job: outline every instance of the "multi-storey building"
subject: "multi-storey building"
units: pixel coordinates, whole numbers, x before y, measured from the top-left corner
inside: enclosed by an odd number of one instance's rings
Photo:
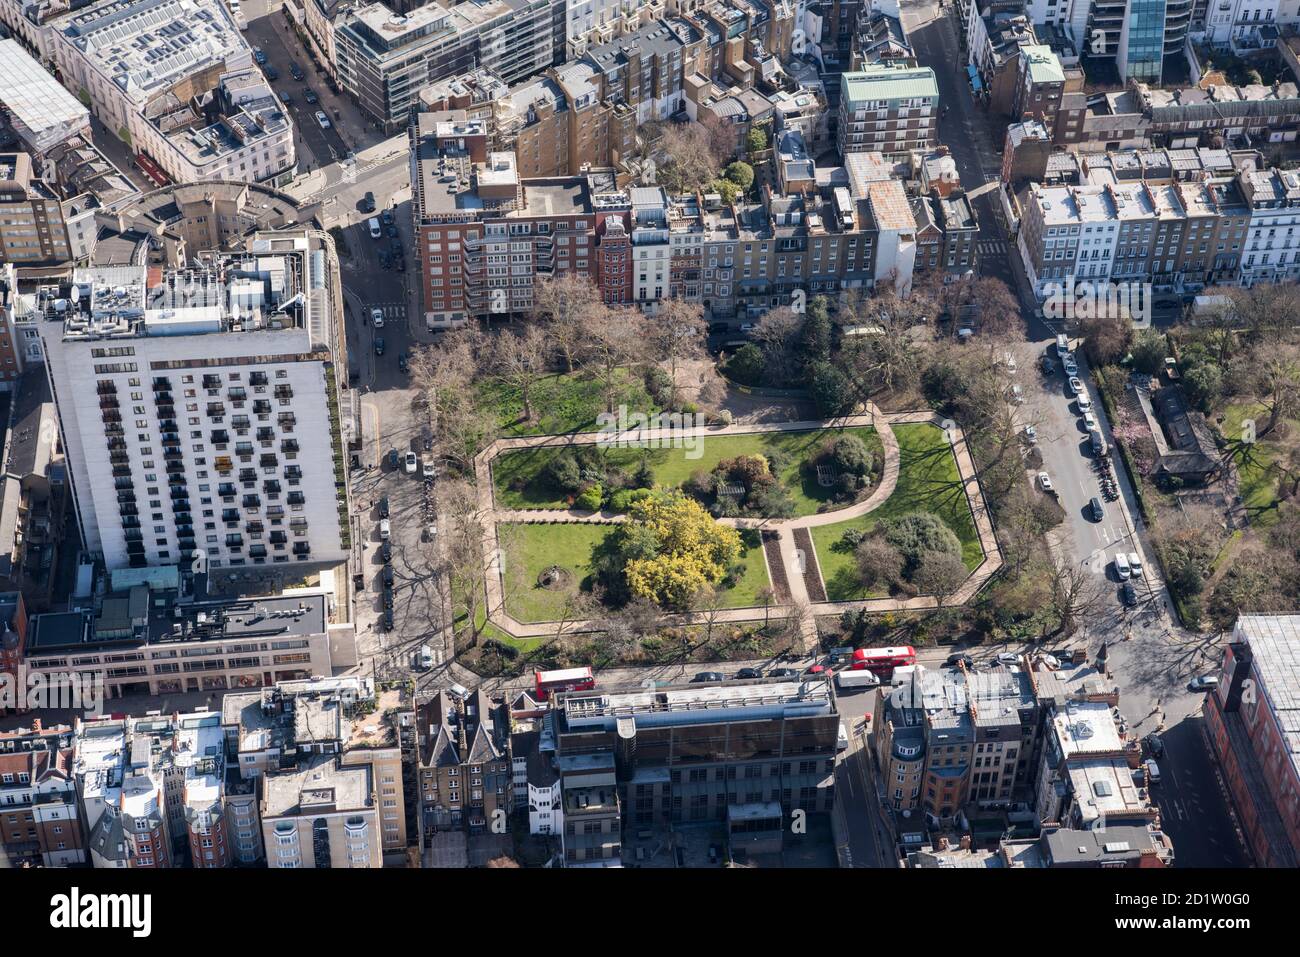
[[[1034,24],[1044,23],[1066,28],[1075,39],[1082,53],[1092,58],[1113,61],[1122,79],[1134,78],[1155,83],[1161,82],[1165,58],[1182,58],[1192,18],[1193,0],[1029,0],[1027,11]]]
[[[72,600],[72,610],[32,616],[24,661],[30,673],[56,675],[75,674],[87,681],[103,680],[106,699],[128,694],[159,695],[256,687],[330,672],[342,646],[350,644],[350,625],[336,626],[329,623],[328,599],[319,593],[276,598],[215,600],[182,593],[178,568],[150,568],[147,575],[122,573],[130,587]]]
[[[382,845],[379,810],[374,787],[374,770],[369,764],[345,765],[337,754],[313,753],[304,756],[292,767],[266,777],[259,807],[267,867],[279,869],[314,868],[378,868],[382,866]]]
[[[339,346],[331,290],[334,281],[322,240],[302,233],[253,241],[250,253],[219,256],[207,267],[171,272],[139,266],[77,268],[69,283],[44,296],[39,330],[61,426],[84,547],[111,568],[173,563],[202,550],[213,566],[342,561],[348,554],[349,533],[334,363]]]
[[[43,157],[54,147],[74,137],[90,138],[90,114],[86,107],[52,76],[13,39],[0,40],[0,106],[23,147],[32,154]],[[13,0],[2,0],[0,12],[8,9]],[[27,23],[20,15],[17,20]]]
[[[449,6],[432,2],[399,15],[379,2],[344,12],[334,25],[334,52],[338,81],[358,102],[363,110],[391,133],[405,127],[418,101],[419,92],[425,85],[481,67],[509,84],[539,73],[564,59],[564,0],[468,0]]]
[[[1239,180],[1244,198],[1251,211],[1241,267],[1241,283],[1248,286],[1260,281],[1277,282],[1300,278],[1300,175],[1293,171],[1267,170],[1242,170]]]
[[[413,735],[413,715],[404,707],[402,692],[394,690],[376,694],[372,679],[351,676],[279,682],[258,692],[227,695],[223,700],[223,725],[228,752],[237,756],[238,776],[262,795],[277,788],[276,776],[293,771],[299,763],[319,755],[337,755],[339,769],[367,768],[374,788],[375,818],[381,852],[402,852],[407,845],[405,775],[403,765],[404,737]],[[249,801],[248,821],[237,823],[241,860],[256,860],[264,855],[258,800]],[[279,866],[278,839],[271,846],[270,866]]]
[[[83,818],[90,828],[88,842],[93,866],[108,868],[226,867],[233,861],[226,819],[226,751],[218,713],[202,711],[165,717],[155,712],[142,718],[99,718],[77,723],[75,771]]]
[[[911,151],[929,149],[935,141],[939,96],[938,87],[933,70],[928,67],[910,68],[871,66],[862,70],[842,74],[839,109],[838,144],[841,155],[859,152],[879,152],[887,156],[905,154]]]
[[[19,669],[25,657],[29,622],[26,605],[21,591],[0,593],[0,680],[8,680],[14,688],[19,687]],[[21,713],[26,711],[25,702],[15,702],[14,706],[5,705],[0,708],[0,716],[10,712]]]
[[[1206,696],[1204,711],[1211,753],[1226,786],[1247,845],[1258,867],[1295,867],[1300,859],[1300,733],[1296,722],[1300,690],[1300,615],[1244,615],[1240,616],[1225,654],[1219,685]]]
[[[465,830],[474,835],[505,821],[514,808],[510,720],[505,700],[494,700],[481,690],[464,696],[448,691],[440,691],[417,707],[419,811],[419,826],[426,846],[437,831]]]
[[[292,122],[253,65],[252,52],[221,0],[108,0],[51,22],[52,54],[66,85],[84,95],[93,113],[136,151],[148,153],[169,177],[181,183],[222,177],[255,182],[295,168]],[[205,108],[194,105],[212,93]]]
[[[0,154],[0,265],[11,262],[21,266],[67,263],[72,257],[68,234],[64,221],[60,199],[56,191],[34,174],[30,155],[23,153]]]
[[[767,679],[713,686],[672,686],[655,689],[617,688],[557,695],[551,713],[563,797],[565,861],[606,866],[620,857],[619,817],[631,828],[699,821],[724,821],[737,808],[776,803],[786,816],[797,808],[811,814],[830,812],[834,801],[834,769],[839,716],[830,680]]]
[[[73,771],[75,748],[73,729],[65,725],[44,728],[40,719],[33,719],[30,727],[0,732],[0,853],[6,856],[10,867],[29,863],[51,868],[82,864],[86,861],[85,842],[78,809],[76,784]]]
[[[430,328],[439,328],[476,316],[528,313],[533,307],[533,287],[537,276],[595,275],[594,211],[588,177],[519,178],[514,153],[493,152],[484,156],[480,151],[486,135],[450,137],[439,131],[435,114],[420,114],[411,129],[412,151],[413,212],[423,279],[426,321]]]

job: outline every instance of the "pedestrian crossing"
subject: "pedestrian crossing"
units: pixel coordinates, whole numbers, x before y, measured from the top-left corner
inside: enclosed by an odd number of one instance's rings
[[[997,255],[1001,256],[1006,255],[1008,249],[1007,242],[1000,240],[986,240],[977,242],[978,251],[983,255]]]
[[[386,321],[389,320],[396,320],[405,318],[408,309],[404,303],[396,302],[386,302],[384,303],[371,303],[367,304],[367,318],[369,317],[370,311],[374,309],[380,309]]]

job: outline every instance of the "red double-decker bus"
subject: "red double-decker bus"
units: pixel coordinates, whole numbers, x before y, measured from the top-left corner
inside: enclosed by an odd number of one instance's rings
[[[546,700],[550,694],[557,692],[589,690],[595,688],[595,679],[591,667],[580,667],[568,669],[535,672],[536,696],[539,700]]]
[[[916,661],[915,649],[911,646],[856,649],[854,652],[851,670],[869,670],[883,677],[890,677],[895,668],[914,665]]]

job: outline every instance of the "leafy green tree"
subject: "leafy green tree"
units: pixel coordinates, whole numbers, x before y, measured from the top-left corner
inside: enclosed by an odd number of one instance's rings
[[[918,511],[909,513],[887,520],[884,524],[885,540],[898,549],[905,561],[905,575],[910,579],[925,557],[932,553],[948,554],[961,557],[961,545],[955,534],[935,514]]]
[[[725,176],[730,181],[746,191],[753,185],[755,174],[753,167],[742,161],[734,161],[725,168]]]
[[[856,402],[856,395],[851,382],[838,367],[826,362],[820,362],[809,365],[807,378],[808,390],[820,413],[825,417],[833,417],[843,415],[850,411]]]
[[[751,154],[762,151],[768,148],[769,139],[766,128],[761,126],[754,126],[746,136],[745,145],[747,152]]]
[[[1169,351],[1165,335],[1150,329],[1143,329],[1135,336],[1131,349],[1133,367],[1136,371],[1152,375],[1158,374],[1164,366],[1164,360]]]
[[[752,343],[747,343],[739,349],[726,363],[726,371],[729,376],[740,383],[748,385],[757,385],[762,380],[765,364],[763,353],[759,347]]]
[[[694,596],[723,580],[740,557],[741,541],[736,529],[717,524],[700,504],[678,490],[659,490],[632,505],[628,521],[616,532],[615,551],[624,559],[623,572],[628,590],[632,596],[652,599],[665,607],[687,608]]]

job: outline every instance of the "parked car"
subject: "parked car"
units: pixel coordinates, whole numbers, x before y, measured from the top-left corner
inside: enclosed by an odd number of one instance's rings
[[[1060,668],[1061,664],[1060,660],[1048,653],[1042,653],[1038,655],[1038,660],[1051,668],[1056,669]]]
[[[382,578],[383,584],[391,588],[394,584],[395,576],[394,570],[392,564],[388,564],[383,567]]]
[[[315,118],[322,129],[329,129],[332,125],[326,114],[322,111],[317,111],[315,114]]]
[[[395,448],[390,448],[388,455],[389,468],[394,470],[399,467],[400,459],[399,454]]]
[[[1090,411],[1084,411],[1083,420],[1085,428],[1090,432],[1099,430],[1099,424],[1094,412]]]
[[[390,538],[391,534],[391,524],[389,519],[385,518],[380,521],[379,530],[381,540],[386,540]]]
[[[429,479],[436,478],[436,466],[432,458],[425,458],[422,463],[422,477]]]
[[[973,670],[975,666],[974,660],[970,655],[962,653],[956,653],[949,656],[945,661],[945,666],[955,667],[958,663],[963,663],[968,670]]]
[[[392,631],[394,627],[394,619],[393,610],[390,608],[386,608],[383,619],[384,631]]]
[[[845,724],[841,721],[838,726],[837,737],[837,751],[842,751],[847,749],[849,745],[849,736]]]
[[[381,543],[380,550],[380,558],[385,563],[391,562],[392,556],[392,549],[391,540],[386,540]]]
[[[1045,375],[1050,375],[1054,373],[1056,368],[1055,362],[1049,356],[1042,356],[1041,363],[1042,370]]]
[[[389,225],[393,224],[394,220],[394,216],[391,209],[385,209],[383,212],[381,217],[384,224]]]
[[[1188,685],[1188,690],[1194,692],[1205,692],[1213,689],[1217,687],[1219,683],[1219,677],[1211,675],[1195,677]]]
[[[1096,522],[1101,522],[1104,518],[1104,508],[1099,497],[1092,497],[1089,504],[1089,508],[1092,520]]]
[[[309,104],[314,104],[318,103],[319,99],[318,95],[310,88],[306,88],[304,92],[304,99]]]
[[[253,54],[256,64],[263,65],[267,63],[267,57],[260,47],[254,47]]]
[[[398,238],[399,234],[397,229],[395,225],[389,224],[387,228],[387,235],[391,238]]]
[[[1083,384],[1077,377],[1072,375],[1068,381],[1069,386],[1074,395],[1078,396],[1082,394],[1084,390]]]
[[[737,679],[755,679],[763,677],[761,670],[754,668],[745,667],[738,670],[734,676]]]
[[[384,324],[384,317],[381,309],[375,308],[371,308],[371,321],[375,329],[383,328]]]
[[[1164,750],[1163,740],[1155,733],[1150,733],[1142,740],[1151,756],[1158,758],[1163,756]]]
[[[1044,493],[1055,495],[1055,488],[1049,474],[1045,471],[1040,471],[1037,476],[1040,487]]]
[[[406,354],[403,353],[398,356],[398,365],[400,373],[407,373],[409,366]]]
[[[1122,552],[1116,554],[1113,561],[1116,573],[1120,581],[1127,581],[1132,573],[1126,555]]]
[[[1037,444],[1037,428],[1031,425],[1024,428],[1024,435],[1030,444]]]
[[[1019,654],[1006,652],[997,654],[996,660],[999,664],[1010,665],[1019,665],[1021,659]]]
[[[1127,557],[1133,579],[1135,579],[1143,577],[1143,564],[1140,555],[1136,552],[1130,552]]]
[[[290,62],[290,73],[293,79],[300,82],[305,79],[305,74],[299,65],[295,62]]]
[[[405,456],[405,472],[409,475],[413,475],[417,472],[419,463],[417,453],[408,451]]]
[[[434,657],[432,648],[428,644],[420,646],[417,656],[417,665],[420,670],[428,670],[432,668],[434,664]]]
[[[1079,392],[1076,398],[1076,402],[1080,415],[1086,415],[1091,412],[1092,407],[1090,398],[1086,392]]]
[[[289,93],[281,91],[278,96],[282,103],[286,106],[292,106],[292,99]]]
[[[277,81],[280,75],[275,67],[269,64],[263,65],[263,71],[266,77],[270,81]]]
[[[1161,779],[1161,775],[1159,767],[1157,763],[1154,759],[1146,759],[1145,765],[1149,782],[1154,785],[1160,783]]]
[[[690,683],[702,683],[721,682],[726,680],[726,676],[719,672],[706,671],[698,673],[690,680]]]
[[[367,190],[362,202],[362,207],[365,212],[372,213],[376,210],[376,202],[373,192]]]
[[[773,677],[786,678],[797,677],[801,674],[798,669],[786,668],[777,668],[769,671],[769,677]]]
[[[389,518],[389,500],[387,496],[380,499],[377,505],[379,518]],[[390,451],[390,456],[395,453],[396,449]]]
[[[1120,594],[1121,600],[1125,607],[1133,607],[1137,605],[1138,601],[1138,596],[1135,588],[1131,581],[1125,581],[1122,585]]]

